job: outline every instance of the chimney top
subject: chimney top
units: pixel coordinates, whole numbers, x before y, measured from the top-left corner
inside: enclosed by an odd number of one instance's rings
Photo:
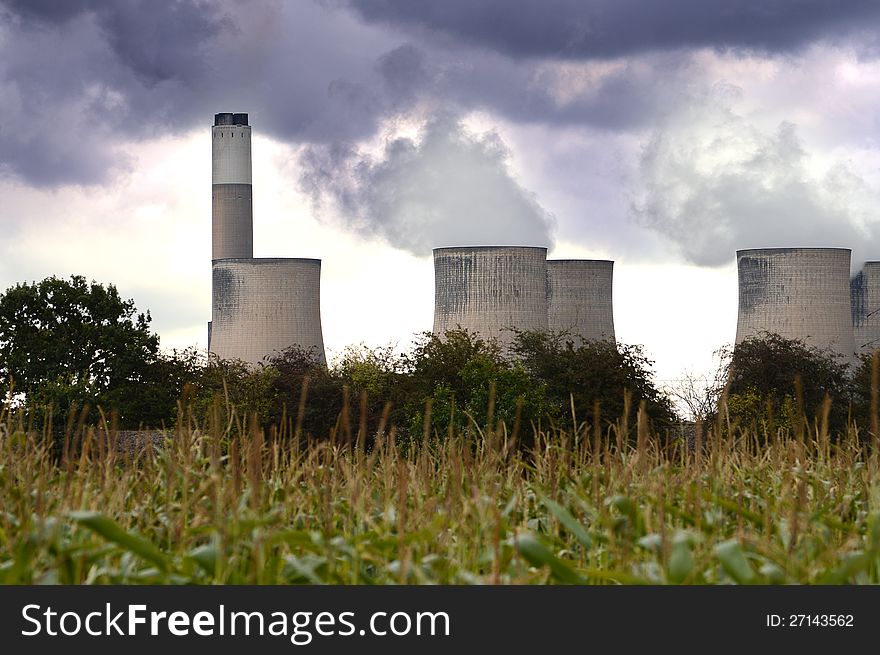
[[[248,113],[237,113],[225,112],[215,114],[214,121],[214,126],[248,126]]]

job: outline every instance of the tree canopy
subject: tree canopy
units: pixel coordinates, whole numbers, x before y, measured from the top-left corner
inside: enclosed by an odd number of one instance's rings
[[[137,313],[132,300],[123,300],[113,284],[105,286],[80,276],[71,276],[69,280],[53,276],[33,284],[21,283],[7,290],[0,298],[0,376],[13,384],[15,391],[25,394],[29,404],[40,403],[53,405],[57,416],[72,403],[96,402],[113,397],[139,396],[134,389],[157,373],[150,368],[159,359],[159,337],[149,330],[150,313]]]
[[[850,410],[851,380],[847,362],[835,353],[810,346],[798,339],[788,339],[772,332],[745,339],[725,354],[728,401],[728,408],[732,418],[747,423],[754,423],[772,437],[778,427],[794,427],[802,418],[810,421],[823,411],[826,395],[831,401],[828,419],[831,432],[839,432],[845,430]]]
[[[563,332],[519,332],[514,342],[513,351],[534,383],[544,386],[548,405],[554,409],[556,416],[571,420],[572,409],[576,421],[593,420],[594,406],[598,403],[603,420],[617,421],[629,412],[627,420],[633,418],[640,404],[644,402],[647,414],[658,431],[668,428],[677,420],[670,400],[657,386],[651,370],[652,363],[639,346],[616,343],[608,340],[588,340]]]

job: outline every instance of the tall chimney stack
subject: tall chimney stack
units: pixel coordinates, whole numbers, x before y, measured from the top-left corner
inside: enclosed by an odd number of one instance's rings
[[[212,260],[232,258],[253,258],[252,164],[251,157],[251,130],[246,113],[219,113],[215,115],[212,131]]]

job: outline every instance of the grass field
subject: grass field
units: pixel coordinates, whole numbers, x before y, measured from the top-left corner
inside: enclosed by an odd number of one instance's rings
[[[0,581],[7,583],[486,583],[491,584],[558,583],[880,583],[880,492],[878,460],[847,436],[835,445],[824,434],[780,435],[773,445],[760,447],[746,435],[734,441],[706,436],[703,457],[681,450],[661,453],[641,423],[635,445],[620,443],[613,425],[602,435],[560,431],[536,432],[531,448],[520,447],[505,427],[399,445],[393,430],[381,431],[369,452],[357,446],[361,433],[348,440],[304,443],[287,435],[265,435],[232,419],[225,427],[199,431],[195,425],[169,433],[165,445],[133,459],[112,448],[112,432],[82,429],[80,445],[55,458],[42,437],[23,433],[6,415],[0,445]]]

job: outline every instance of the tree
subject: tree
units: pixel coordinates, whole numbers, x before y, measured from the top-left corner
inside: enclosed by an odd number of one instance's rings
[[[570,419],[573,402],[576,421],[592,421],[595,403],[599,402],[601,414],[606,420],[615,421],[626,414],[625,392],[630,394],[629,414],[626,418],[632,426],[641,401],[645,402],[646,410],[655,430],[660,431],[673,425],[676,418],[670,400],[655,384],[651,370],[652,363],[639,346],[627,345],[604,340],[587,340],[562,332],[527,331],[517,333],[512,349],[519,358],[535,385],[543,385],[546,390],[547,403],[553,408],[555,416]]]
[[[318,438],[327,438],[335,427],[342,407],[342,384],[332,376],[322,361],[319,353],[314,349],[306,349],[297,345],[293,345],[264,359],[264,371],[271,371],[271,408],[265,416],[269,423],[280,426],[285,415],[290,428],[295,425],[305,381],[308,377],[301,427],[302,434]]]
[[[34,284],[19,284],[7,290],[0,298],[0,376],[13,381],[16,391],[24,394],[29,406],[53,404],[56,418],[60,420],[72,404],[107,401],[112,397],[123,397],[150,377],[150,369],[159,359],[159,337],[149,330],[150,312],[137,314],[132,300],[122,300],[115,286],[87,283],[83,276],[71,276],[69,281],[52,276]]]
[[[826,394],[832,402],[828,420],[831,433],[845,431],[849,412],[849,398],[850,392],[847,363],[838,354],[806,345],[802,340],[788,339],[773,333],[765,333],[742,341],[724,355],[728,395],[728,407],[731,417],[743,423],[751,423],[772,437],[778,427],[795,428],[802,418],[811,419],[821,412]]]
[[[491,390],[494,384],[493,421],[503,421],[511,430],[518,416],[523,427],[547,414],[542,385],[533,383],[521,363],[504,356],[497,340],[480,338],[477,334],[464,329],[454,329],[440,335],[427,332],[422,334],[411,352],[403,357],[401,368],[405,373],[406,399],[403,409],[404,416],[409,419],[408,428],[410,435],[421,435],[426,404],[430,399],[432,410],[431,431],[444,436],[451,425],[462,432],[474,424],[482,429],[488,424]]]
[[[396,427],[406,427],[410,421],[403,416],[410,380],[404,373],[404,358],[394,353],[394,347],[390,345],[373,348],[363,345],[346,348],[331,370],[331,375],[339,383],[340,392],[348,386],[350,420],[355,423],[349,427],[356,432],[365,427],[364,441],[369,443],[373,435],[378,432],[383,420]],[[387,405],[392,410],[386,415]]]
[[[277,398],[275,387],[279,371],[269,364],[255,366],[238,359],[222,359],[215,354],[189,349],[162,358],[161,375],[167,380],[169,389],[175,390],[174,402],[175,408],[178,400],[200,425],[209,426],[215,417],[221,422],[217,425],[221,430],[232,415],[232,409],[240,422],[248,422],[253,414],[257,415],[264,427],[268,427],[275,418],[274,410]],[[220,413],[214,416],[215,407]]]
[[[850,383],[852,410],[852,418],[859,429],[860,439],[866,442],[873,441],[880,436],[877,422],[880,418],[877,413],[876,403],[880,394],[880,380],[875,379],[874,364],[875,357],[880,357],[880,351],[874,350],[860,354],[851,378]]]

